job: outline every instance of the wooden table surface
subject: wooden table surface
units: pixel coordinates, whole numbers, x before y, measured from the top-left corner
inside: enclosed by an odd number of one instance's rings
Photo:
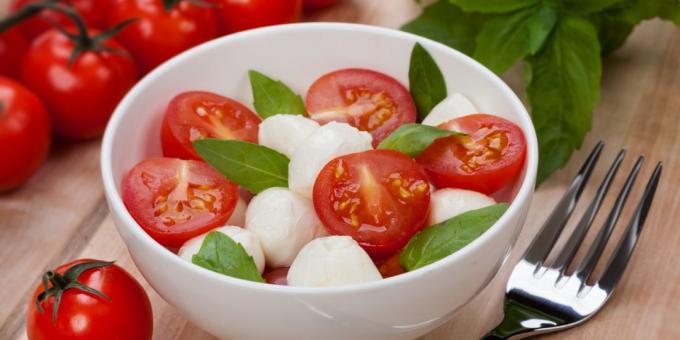
[[[655,161],[663,161],[665,165],[661,185],[644,233],[621,284],[605,309],[585,325],[553,336],[570,339],[680,339],[680,231],[680,113],[680,30],[667,23],[654,21],[640,25],[624,48],[605,61],[602,100],[595,115],[594,128],[587,138],[581,151],[574,155],[569,165],[538,189],[525,226],[510,259],[490,285],[467,305],[449,322],[425,337],[429,339],[475,339],[500,321],[503,290],[510,270],[589,151],[599,139],[608,142],[600,165],[593,177],[593,183],[600,180],[617,151],[624,146],[630,152],[623,169],[629,169],[636,155],[643,154],[648,158],[631,200],[635,203]],[[0,339],[25,338],[25,316],[29,295],[37,283],[42,270],[81,257],[117,260],[118,264],[128,269],[145,286],[153,304],[155,339],[213,339],[210,335],[188,322],[156,294],[137,271],[113,225],[106,207],[99,169],[99,140],[77,144],[57,143],[39,173],[22,189],[0,197],[0,270],[3,278],[0,300]],[[396,28],[417,15],[420,9],[412,0],[347,0],[343,5],[310,16],[311,20],[356,22]],[[522,93],[521,72],[517,67],[503,77],[518,93]],[[631,209],[625,209],[623,220],[627,220]],[[592,185],[583,197],[592,197]],[[612,204],[609,199],[603,210]],[[622,177],[614,185],[621,185]]]

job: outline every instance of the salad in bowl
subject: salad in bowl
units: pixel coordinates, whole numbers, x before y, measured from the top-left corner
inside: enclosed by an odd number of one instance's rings
[[[537,154],[534,130],[520,102],[498,78],[470,59],[439,44],[404,33],[356,25],[332,24],[303,24],[257,30],[221,39],[194,49],[160,67],[131,91],[114,115],[105,137],[102,156],[105,187],[117,226],[141,271],[162,296],[195,322],[218,336],[294,338],[316,336],[373,338],[417,336],[439,324],[487,283],[507,254],[525,218],[534,181]],[[322,37],[326,35],[337,43],[352,41],[363,57],[345,52],[333,54],[339,48]],[[257,321],[258,309],[272,330],[248,329]],[[318,47],[306,55],[293,49],[303,42]],[[237,61],[220,59],[229,53],[241,53]],[[395,303],[411,310],[398,313]],[[229,79],[220,85],[220,73]],[[296,58],[294,67],[284,64]],[[305,324],[303,332],[292,331]]]

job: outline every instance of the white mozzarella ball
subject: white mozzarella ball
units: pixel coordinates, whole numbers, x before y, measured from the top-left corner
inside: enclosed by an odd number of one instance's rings
[[[357,129],[345,123],[330,122],[321,127],[303,141],[303,145],[299,147],[291,158],[289,166],[289,188],[293,191],[306,197],[311,198],[314,184],[319,173],[324,166],[334,158],[348,154],[366,151],[372,149],[372,136],[368,133]]]
[[[256,195],[247,207],[245,228],[258,236],[264,252],[267,264],[273,268],[286,267],[290,266],[295,257],[303,246],[316,237],[322,227],[310,200],[285,188],[270,188]]]
[[[428,222],[428,226],[443,222],[449,219],[465,212],[482,208],[496,204],[495,199],[478,192],[460,189],[447,188],[438,190],[431,194],[430,213]]]
[[[241,244],[245,250],[253,259],[260,273],[264,272],[265,266],[265,259],[261,244],[259,240],[255,234],[247,230],[240,227],[227,225],[223,227],[217,228],[210,231],[220,232],[231,238],[234,242]],[[178,255],[183,259],[191,263],[194,254],[198,253],[208,232],[187,241],[179,250]]]
[[[226,225],[236,226],[243,227],[245,224],[245,215],[247,204],[243,198],[239,197],[235,208],[227,222]]]
[[[266,146],[283,154],[290,158],[305,139],[317,130],[320,126],[317,122],[313,120],[300,115],[279,114],[269,117],[262,121],[259,127],[259,144]]]
[[[325,287],[347,285],[381,280],[382,276],[369,256],[359,245],[355,240],[348,236],[330,236],[313,240],[302,249],[291,266],[287,276],[287,281],[289,286]]]
[[[458,92],[445,99],[433,108],[423,121],[422,124],[432,126],[437,126],[443,123],[445,123],[453,119],[472,114],[479,113],[478,109],[464,96]]]

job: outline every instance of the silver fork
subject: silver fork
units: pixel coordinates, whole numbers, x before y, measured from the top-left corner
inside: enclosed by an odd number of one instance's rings
[[[579,325],[594,316],[603,307],[621,278],[641,233],[661,175],[662,167],[661,162],[657,165],[619,243],[600,278],[590,285],[589,281],[594,269],[612,233],[642,165],[643,157],[638,158],[616,200],[612,209],[583,260],[573,273],[566,272],[594,219],[624,158],[624,149],[619,153],[597,191],[595,197],[552,264],[546,264],[546,259],[569,219],[598,160],[604,146],[601,141],[594,149],[560,201],[545,222],[518,264],[514,268],[507,285],[504,307],[505,317],[499,325],[482,339],[517,339],[564,330]]]

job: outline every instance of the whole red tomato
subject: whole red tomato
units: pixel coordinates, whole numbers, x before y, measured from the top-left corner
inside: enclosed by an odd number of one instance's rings
[[[27,180],[30,176],[34,174],[46,158],[49,149],[51,132],[48,113],[39,98],[19,83],[7,78],[0,76],[0,158],[2,162],[0,169],[0,192],[16,188]]]
[[[332,6],[339,2],[339,0],[304,0],[304,6],[306,10],[316,10]]]
[[[131,18],[138,18],[138,21],[126,28],[116,38],[126,46],[140,66],[142,72],[146,73],[170,58],[192,47],[218,37],[218,22],[212,7],[197,5],[188,0],[172,1],[150,0],[113,0],[108,20],[110,26]],[[169,3],[169,8],[164,7]]]
[[[108,39],[96,46],[79,46],[86,49],[71,61],[72,54],[78,44],[57,30],[50,30],[38,37],[31,46],[22,65],[22,81],[43,99],[51,115],[55,134],[71,139],[86,139],[101,135],[112,112],[120,100],[135,83],[138,78],[137,68],[132,59],[126,55],[123,47],[113,39]],[[118,50],[116,51],[101,51],[102,48]],[[90,35],[97,32],[79,33]],[[91,43],[95,39],[87,38]]]
[[[45,286],[39,285],[35,290],[28,307],[27,324],[27,335],[29,340],[65,340],[94,339],[101,340],[116,339],[139,340],[151,339],[153,328],[152,312],[149,298],[140,284],[122,268],[109,262],[81,259],[64,265],[43,275],[43,279],[48,281],[51,292],[45,295]],[[61,292],[61,301],[55,307],[55,296]]]
[[[11,28],[0,34],[0,75],[8,76],[14,78],[18,78],[20,73],[20,64],[28,48],[28,44],[18,29],[14,28]]]
[[[104,29],[106,24],[105,16],[108,11],[109,0],[59,0],[59,2],[73,7],[84,19],[89,28]],[[67,16],[52,10],[44,10],[37,16],[29,19],[17,25],[27,39],[32,40],[44,32],[52,28],[54,23],[63,25],[67,25],[71,23]],[[14,12],[31,3],[35,3],[42,0],[13,0],[11,4],[10,10]]]
[[[222,33],[226,34],[259,27],[266,26],[289,23],[299,20],[302,6],[302,0],[212,0],[211,2],[217,5],[217,10],[220,22]]]

